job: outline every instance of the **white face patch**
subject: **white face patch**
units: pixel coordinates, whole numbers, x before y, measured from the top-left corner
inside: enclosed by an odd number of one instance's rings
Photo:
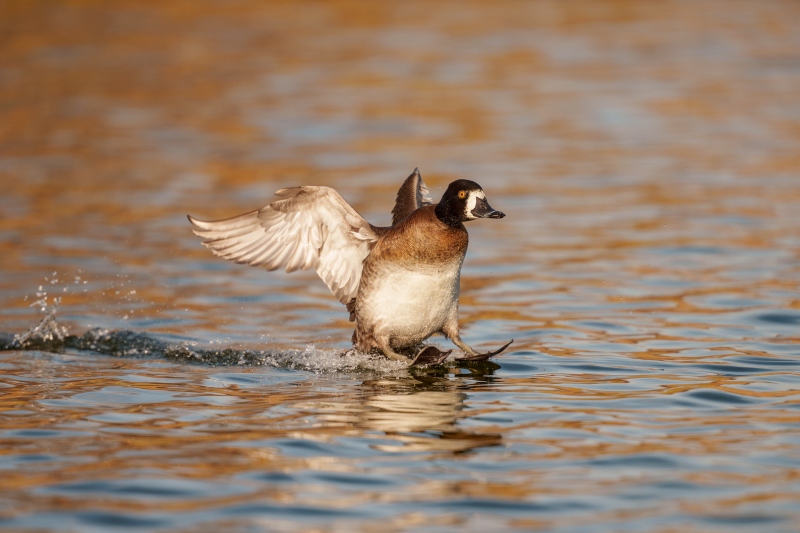
[[[477,218],[472,212],[475,208],[478,199],[485,199],[485,193],[481,190],[477,190],[473,191],[469,191],[467,201],[466,200],[465,218],[468,220],[472,220]]]

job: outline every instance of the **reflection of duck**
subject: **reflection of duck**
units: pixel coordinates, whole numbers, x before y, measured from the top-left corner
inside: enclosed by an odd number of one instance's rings
[[[468,431],[458,427],[458,421],[470,415],[464,403],[468,395],[457,388],[458,382],[443,377],[418,376],[397,380],[380,380],[364,382],[363,387],[367,393],[355,425],[364,429],[383,432],[398,444],[376,444],[375,448],[386,452],[431,451],[463,452],[480,447],[500,445],[503,437],[499,434]]]
[[[391,227],[375,227],[362,218],[333,188],[314,186],[290,187],[276,192],[282,198],[258,210],[225,220],[206,222],[189,217],[194,233],[204,239],[203,244],[225,259],[273,270],[283,267],[289,272],[299,269],[315,269],[337,298],[346,305],[357,325],[352,339],[359,352],[378,350],[393,360],[408,361],[400,352],[412,350],[436,332],[441,332],[466,353],[465,361],[485,360],[505,349],[480,354],[461,340],[458,325],[458,307],[460,271],[467,249],[468,235],[463,223],[478,218],[504,218],[504,214],[491,208],[480,185],[468,180],[457,180],[450,184],[438,204],[434,205],[423,195],[429,192],[417,169],[403,184],[398,193]],[[428,346],[417,353],[411,364],[439,364],[450,354]]]

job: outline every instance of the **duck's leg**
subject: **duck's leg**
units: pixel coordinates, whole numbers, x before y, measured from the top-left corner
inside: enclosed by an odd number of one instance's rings
[[[456,361],[461,361],[474,362],[486,360],[504,351],[513,341],[513,339],[498,350],[481,353],[478,352],[462,341],[458,332],[457,314],[455,319],[449,318],[442,330],[442,331],[455,345],[465,352],[466,356],[461,358],[457,358]]]
[[[387,341],[380,342],[380,347],[385,356],[390,359],[407,363],[410,366],[426,366],[440,364],[448,357],[452,350],[443,352],[432,346],[423,347],[412,360],[407,357],[398,353],[393,350]]]
[[[411,362],[408,357],[398,353],[393,350],[390,344],[390,336],[383,334],[376,334],[375,329],[363,331],[358,323],[353,335],[353,339],[354,347],[358,350],[365,353],[371,352],[376,348],[380,350],[389,360],[400,361],[407,363]]]
[[[500,348],[496,350],[474,355],[475,356],[468,356],[461,358],[457,359],[457,361],[466,362],[473,362],[484,361],[504,351],[513,341],[513,339],[507,343]]]
[[[387,342],[380,347],[382,351],[386,357],[392,360],[398,361],[402,361],[407,363],[411,363],[410,362],[409,358],[401,354],[394,352],[389,346]]]
[[[456,345],[460,349],[465,352],[468,356],[475,356],[479,355],[478,352],[462,341],[460,337],[457,318],[457,310],[450,313],[442,329],[442,333]]]
[[[388,336],[376,335],[371,336],[371,345],[380,349],[386,357],[391,360],[400,361],[407,363],[409,363],[409,358],[394,351],[390,345],[390,341]]]
[[[475,356],[479,353],[461,340],[460,336],[457,335],[449,339],[459,348],[463,351],[469,356]]]
[[[433,346],[429,346],[422,348],[411,362],[409,366],[415,366],[420,367],[440,364],[444,362],[452,351],[453,350],[442,351]]]

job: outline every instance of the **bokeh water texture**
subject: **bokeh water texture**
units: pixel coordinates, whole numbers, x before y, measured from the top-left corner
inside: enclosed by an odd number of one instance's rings
[[[55,318],[71,335],[65,347],[0,351],[0,527],[11,530],[138,531],[796,531],[800,525],[800,114],[800,5],[792,1],[540,2],[101,2],[4,2],[0,10],[0,332],[23,334],[61,299]],[[340,357],[353,331],[345,311],[313,273],[269,273],[216,260],[190,233],[184,214],[219,219],[264,205],[280,187],[302,184],[333,185],[373,224],[387,224],[397,186],[418,165],[436,198],[451,179],[477,180],[506,219],[474,222],[462,278],[461,321],[467,343],[489,349],[513,337],[512,349],[491,364],[410,372],[394,363],[355,355]]]

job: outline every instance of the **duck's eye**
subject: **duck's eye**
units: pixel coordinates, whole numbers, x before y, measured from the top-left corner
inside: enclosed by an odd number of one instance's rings
[[[462,191],[464,190],[460,191],[459,191],[458,195],[460,199],[462,199],[466,198],[467,194],[466,191]]]

